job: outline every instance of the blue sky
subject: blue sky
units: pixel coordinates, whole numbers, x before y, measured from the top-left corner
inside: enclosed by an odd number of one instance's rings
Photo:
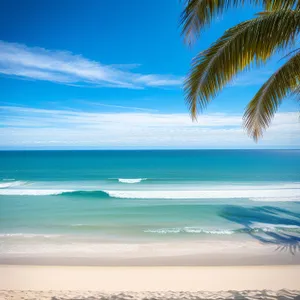
[[[233,81],[211,104],[196,124],[190,120],[184,98],[182,83],[189,69],[191,60],[198,52],[205,49],[229,27],[254,16],[260,8],[246,7],[228,11],[224,16],[220,16],[193,47],[189,48],[184,44],[180,35],[179,18],[182,7],[179,1],[163,0],[144,1],[139,0],[115,1],[50,1],[28,0],[24,1],[6,0],[0,2],[0,115],[0,149],[106,149],[159,148],[300,148],[300,130],[298,116],[299,106],[294,99],[286,99],[272,125],[261,142],[257,144],[247,137],[241,126],[243,109],[262,83],[280,66],[279,56],[274,57],[265,67],[243,74]]]

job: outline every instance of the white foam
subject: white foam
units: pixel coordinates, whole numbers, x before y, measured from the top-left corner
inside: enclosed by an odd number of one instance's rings
[[[234,233],[234,231],[230,230],[209,230],[201,229],[203,230],[199,229],[201,230],[193,229],[187,229],[186,232],[191,233],[203,233],[208,234],[225,235],[230,235]]]
[[[230,230],[224,230],[214,229],[210,230],[201,228],[193,227],[184,227],[182,228],[170,228],[152,229],[148,229],[143,231],[146,233],[151,233],[166,234],[189,233],[202,233],[207,234],[226,235],[230,235],[234,233],[234,231]]]
[[[262,201],[262,202],[266,201],[275,202],[295,202],[300,201],[299,196],[298,194],[297,196],[293,196],[285,197],[287,196],[277,197],[268,197],[267,201],[266,198],[262,197],[250,197],[249,200],[254,201],[258,201],[258,202]]]
[[[70,192],[74,192],[74,190],[62,190],[44,189],[0,189],[0,195],[22,195],[39,196],[54,195],[58,195],[64,193]]]
[[[33,238],[37,237],[48,238],[53,238],[60,237],[60,235],[50,234],[39,234],[21,233],[2,233],[4,234],[0,234],[0,238],[11,238],[15,237],[26,238]]]
[[[131,179],[119,178],[118,181],[122,183],[128,183],[132,184],[134,183],[138,183],[142,181],[147,180],[147,178],[135,178]]]
[[[251,228],[261,230],[265,232],[268,232],[281,231],[285,229],[292,229],[290,230],[297,229],[295,230],[300,229],[300,226],[294,225],[276,224],[263,223],[257,222],[253,222]]]
[[[180,233],[181,231],[181,229],[179,228],[163,228],[161,229],[148,229],[143,231],[146,233],[157,233],[161,234],[176,233]]]
[[[201,234],[222,235],[231,235],[237,232],[242,232],[243,228],[238,229],[234,230],[226,229],[207,229],[196,227],[177,227],[173,228],[167,228],[151,229],[147,229],[143,231],[146,233],[169,234],[189,233],[193,234],[197,234],[197,233]],[[259,232],[279,232],[288,230],[293,231],[300,230],[300,226],[294,225],[275,224],[262,223],[253,223],[250,229],[251,230]]]
[[[152,190],[148,191],[140,190],[131,191],[123,190],[124,191],[116,190],[112,191],[104,190],[110,197],[121,198],[151,199],[210,199],[243,198],[247,198],[256,199],[256,201],[272,201],[273,198],[277,201],[284,201],[287,199],[294,199],[291,201],[300,201],[300,189],[269,189],[265,190],[259,189],[258,190],[252,189],[249,185],[249,190],[238,190],[240,189],[232,190],[188,190],[184,191],[180,190],[173,191],[165,190],[154,191]]]
[[[69,193],[79,191],[92,191],[105,192],[111,197],[115,198],[136,199],[235,199],[249,199],[255,201],[300,201],[300,182],[290,183],[262,184],[225,185],[220,184],[200,186],[198,185],[187,186],[162,184],[163,185],[143,185],[138,188],[127,190],[125,188],[121,190],[106,189],[102,190],[101,185],[97,186],[83,185],[79,183],[75,184],[71,184],[62,182],[30,182],[30,185],[22,181],[15,181],[11,182],[0,182],[0,195],[24,195],[37,196],[58,195],[64,193]],[[125,179],[118,179],[127,183],[136,183],[147,178]]]
[[[18,186],[24,185],[27,182],[21,181],[12,181],[13,182],[8,182],[0,183],[0,188],[8,188]],[[5,180],[7,181],[11,181],[12,180]]]

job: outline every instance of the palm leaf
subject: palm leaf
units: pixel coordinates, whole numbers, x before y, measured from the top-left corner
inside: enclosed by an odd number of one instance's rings
[[[207,50],[201,53],[194,59],[191,71],[185,83],[186,99],[190,109],[193,118],[195,119],[199,110],[202,111],[211,99],[216,96],[221,89],[239,72],[250,67],[254,64],[258,65],[266,61],[275,51],[289,46],[294,43],[296,37],[300,30],[300,11],[288,10],[282,10],[260,15],[256,18],[242,23],[226,31],[222,37],[218,40]]]
[[[300,1],[298,0],[265,0],[264,3],[264,7],[266,10],[275,11],[273,10],[291,9],[300,9]]]
[[[227,9],[231,6],[243,5],[245,1],[243,0],[219,0],[215,1],[203,0],[188,0],[185,8],[181,16],[181,20],[182,32],[185,38],[185,42],[191,44],[193,41],[204,27],[209,25],[216,16],[221,14]]]
[[[297,53],[276,72],[268,80],[261,88],[249,104],[244,115],[244,126],[249,134],[256,142],[263,134],[263,132],[269,125],[283,98],[291,92],[299,91],[300,83],[300,53]]]
[[[293,90],[293,94],[296,96],[296,100],[300,101],[300,85],[297,87],[296,87],[294,91]]]
[[[300,0],[187,0],[186,3],[185,8],[181,16],[182,35],[184,36],[186,43],[191,44],[199,34],[204,27],[208,27],[214,18],[222,13],[229,8],[241,6],[247,3],[251,4],[256,5],[262,4],[265,10],[273,11],[276,10],[289,9],[296,8],[300,9]]]

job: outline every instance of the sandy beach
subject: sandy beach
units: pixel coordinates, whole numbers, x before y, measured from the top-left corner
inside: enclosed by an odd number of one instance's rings
[[[236,297],[246,296],[250,299],[274,299],[281,297],[280,299],[300,299],[300,284],[299,280],[300,266],[253,266],[243,267],[239,266],[229,267],[113,267],[32,266],[0,265],[0,299],[107,299],[143,299],[148,298],[163,299],[217,299],[249,299]]]
[[[0,300],[300,300],[300,135],[299,118],[300,84],[300,0],[227,1],[223,0],[149,0],[100,0],[0,0]]]

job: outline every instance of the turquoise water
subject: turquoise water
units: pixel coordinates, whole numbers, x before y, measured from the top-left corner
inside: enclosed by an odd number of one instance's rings
[[[168,241],[194,240],[198,241],[217,240],[251,239],[264,243],[277,243],[285,239],[291,242],[299,242],[300,236],[300,150],[221,150],[177,151],[0,151],[0,253],[4,254],[19,255],[31,253],[52,253],[66,250],[63,245],[77,246],[106,243],[146,243]]]

